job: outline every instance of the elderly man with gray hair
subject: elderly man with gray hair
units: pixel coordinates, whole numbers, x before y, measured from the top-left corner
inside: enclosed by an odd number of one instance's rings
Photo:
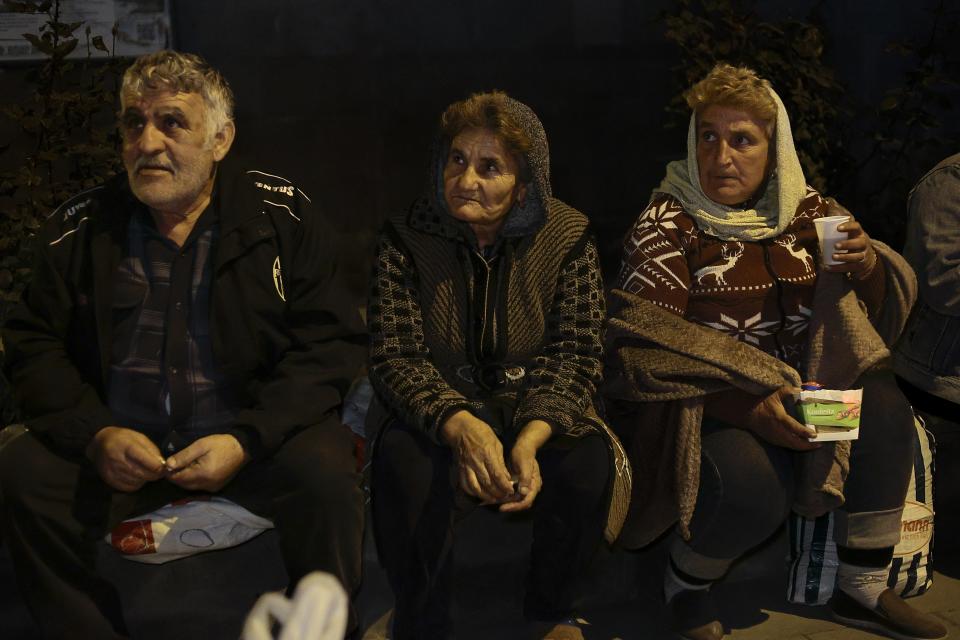
[[[225,160],[235,136],[232,91],[222,75],[196,55],[163,51],[138,58],[123,76],[120,121],[124,173],[62,204],[37,234],[33,282],[3,328],[6,364],[28,431],[0,452],[3,533],[13,558],[19,586],[34,617],[47,637],[104,638],[127,635],[116,591],[93,570],[94,543],[119,522],[188,496],[217,494],[275,522],[291,586],[314,569],[333,573],[350,593],[359,583],[363,504],[350,433],[337,418],[340,402],[365,355],[365,340],[356,310],[342,293],[329,225],[303,192],[286,179],[257,168],[234,169]]]

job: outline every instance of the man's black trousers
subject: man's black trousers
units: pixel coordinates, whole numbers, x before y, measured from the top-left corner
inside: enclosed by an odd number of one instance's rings
[[[155,481],[132,493],[116,492],[103,483],[89,461],[58,455],[29,432],[10,442],[0,453],[0,489],[3,509],[0,523],[14,563],[19,588],[46,638],[108,638],[127,635],[117,592],[94,571],[97,543],[121,520],[149,512],[173,500],[185,497],[189,493],[165,480]],[[296,434],[270,457],[250,463],[218,494],[274,521],[291,586],[310,571],[323,570],[337,577],[349,594],[355,593],[360,581],[364,498],[355,464],[353,435],[333,417]]]

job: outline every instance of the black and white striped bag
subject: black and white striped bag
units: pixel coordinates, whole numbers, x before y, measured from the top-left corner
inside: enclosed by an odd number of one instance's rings
[[[903,597],[921,595],[931,586],[933,575],[932,553],[933,539],[933,481],[935,450],[935,439],[924,427],[920,418],[915,418],[917,438],[915,442],[914,471],[911,475],[902,519],[901,540],[895,549],[888,582]],[[834,520],[832,511],[816,519],[806,519],[792,512],[788,522],[790,549],[790,566],[787,598],[791,603],[817,605],[826,603],[833,594],[839,565],[833,533]]]

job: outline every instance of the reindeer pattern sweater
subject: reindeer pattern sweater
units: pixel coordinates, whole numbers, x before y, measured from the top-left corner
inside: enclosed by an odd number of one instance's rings
[[[801,366],[820,260],[819,247],[813,220],[826,215],[826,203],[819,193],[809,187],[792,221],[780,236],[760,241],[723,241],[702,231],[674,197],[657,192],[624,240],[623,257],[617,287],[640,296],[693,322],[726,333],[771,355],[797,369]]]

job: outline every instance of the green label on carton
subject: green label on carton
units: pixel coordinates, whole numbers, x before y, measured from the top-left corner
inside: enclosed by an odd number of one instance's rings
[[[813,390],[802,390],[799,397],[799,401],[796,405],[800,415],[800,421],[808,425],[819,427],[828,427],[846,429],[854,429],[860,427],[860,418],[862,399],[862,389],[835,390],[827,389],[817,389]]]
[[[848,403],[827,401],[823,402],[813,401],[802,401],[799,406],[803,423],[820,426],[840,427],[850,429],[860,427],[860,403]]]

